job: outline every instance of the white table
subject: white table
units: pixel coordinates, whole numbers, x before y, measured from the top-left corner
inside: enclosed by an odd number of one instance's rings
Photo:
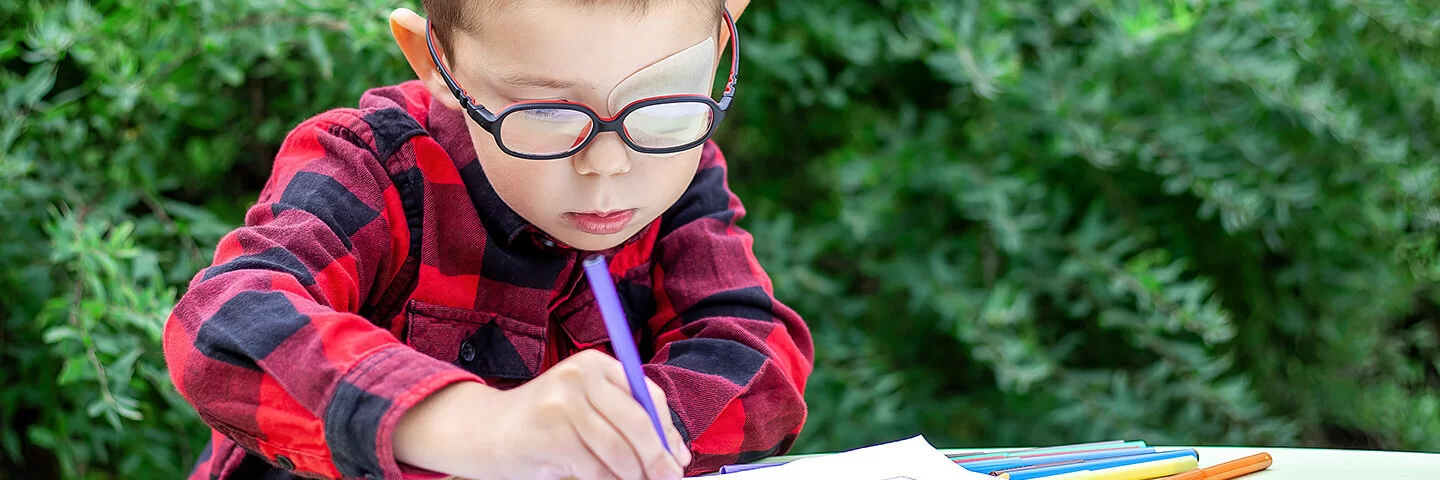
[[[1194,448],[1199,455],[1199,465],[1203,468],[1262,452],[1270,453],[1273,460],[1272,466],[1263,471],[1243,476],[1240,480],[1440,480],[1440,454],[1384,451],[1264,447],[1157,447],[1159,451],[1187,448]],[[946,454],[1011,450],[1016,448],[994,448],[968,449],[942,449]],[[809,455],[796,455],[763,460],[770,461],[793,459]]]
[[[1199,455],[1200,465],[1203,468],[1265,451],[1273,457],[1273,465],[1266,470],[1245,476],[1240,480],[1281,480],[1285,479],[1326,480],[1352,479],[1401,480],[1440,480],[1440,454],[1382,451],[1292,448],[1208,447],[1193,447]],[[1157,447],[1158,451],[1177,447]]]

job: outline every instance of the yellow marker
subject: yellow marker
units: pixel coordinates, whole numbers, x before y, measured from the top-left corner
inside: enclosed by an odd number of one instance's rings
[[[1192,456],[1179,457],[1138,464],[1130,465],[1098,470],[1085,470],[1047,477],[1041,480],[1148,480],[1189,471],[1198,468],[1198,460]]]

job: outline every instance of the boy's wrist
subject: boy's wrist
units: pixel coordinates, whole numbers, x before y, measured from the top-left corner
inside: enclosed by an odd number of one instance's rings
[[[452,384],[444,387],[417,403],[402,415],[393,434],[393,449],[397,461],[411,466],[443,473],[448,473],[462,464],[475,464],[486,460],[477,457],[492,450],[479,443],[490,435],[477,434],[481,427],[469,423],[475,409],[483,409],[499,391],[482,383],[466,381]]]

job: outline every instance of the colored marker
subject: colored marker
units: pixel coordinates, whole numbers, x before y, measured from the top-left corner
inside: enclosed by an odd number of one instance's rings
[[[1264,470],[1272,465],[1273,460],[1270,454],[1262,452],[1235,460],[1169,477],[1163,480],[1227,480]]]
[[[1085,470],[1097,470],[1144,463],[1160,460],[1187,456],[1195,457],[1198,461],[1198,454],[1193,448],[1130,456],[1089,461],[1083,461],[1076,464],[1034,468],[1027,468],[1023,470],[1000,474],[999,477],[1015,480],[1026,480],[1063,474]]]
[[[985,461],[1021,459],[1074,454],[1096,452],[1122,450],[1132,450],[1139,447],[1122,447],[1120,448],[1107,448],[1088,450],[1082,450],[1062,451],[1035,453],[1028,453],[1021,455],[1002,456],[998,455],[987,457],[979,457],[960,459],[951,459],[958,464],[965,464]]]
[[[743,471],[777,466],[785,464],[787,462],[776,462],[772,463],[740,464],[722,466],[718,473],[723,474],[733,473]]]
[[[956,453],[946,454],[946,457],[953,460],[966,459],[973,457],[986,457],[988,456],[999,457],[1001,452],[966,452],[964,453]]]
[[[1124,448],[1118,448],[1063,452],[1054,452],[1031,454],[1006,457],[1002,456],[970,458],[962,460],[951,460],[955,463],[964,467],[973,466],[973,464],[983,462],[1016,461],[1031,459],[1042,460],[1058,456],[1067,455],[1122,451],[1125,450],[1135,450],[1140,447],[1128,447]],[[1143,453],[1154,453],[1152,452],[1140,452]]]
[[[968,460],[973,457],[1004,456],[1039,452],[1054,451],[1060,451],[1073,448],[1083,449],[1104,448],[1112,447],[1116,444],[1123,443],[1123,440],[1096,442],[1080,444],[1057,446],[1029,448],[1025,449],[1003,451],[985,452],[976,452],[952,454],[946,455],[953,460]]]
[[[632,395],[646,410],[664,448],[670,451],[656,408],[651,399],[633,336],[625,316],[605,259],[600,255],[594,255],[583,261],[583,267],[594,296],[597,302],[615,354],[622,364]]]
[[[1059,446],[1033,448],[999,452],[973,452],[950,454],[945,455],[950,459],[963,467],[972,462],[1007,459],[1026,458],[1065,455],[1071,453],[1128,450],[1148,447],[1145,441],[1137,441],[1114,440],[1098,442]],[[722,466],[718,473],[724,474],[782,465],[787,462],[774,462],[772,463],[738,464]]]
[[[1153,479],[1182,472],[1192,471],[1198,466],[1198,461],[1195,457],[1183,456],[1138,464],[1095,470],[1085,470],[1054,476],[1046,477],[1042,480],[1144,480]]]
[[[1035,470],[1067,465],[1077,465],[1083,463],[1083,460],[1071,460],[1069,461],[1057,462],[1031,466],[1018,467],[1009,469],[992,471],[989,475],[1007,479],[1009,475],[1019,472],[1025,472]]]
[[[1007,470],[1018,468],[1067,462],[1074,460],[1078,461],[1102,459],[1155,453],[1155,448],[1131,448],[1129,449],[1112,449],[1022,457],[1015,457],[993,460],[978,461],[958,464],[964,468],[973,472],[989,474],[996,471]]]
[[[1148,447],[1144,441],[1133,441],[1115,440],[1111,441],[1059,446],[1034,448],[1002,452],[990,452],[958,455],[949,457],[958,463],[972,461],[1011,457],[1019,457],[1106,449]]]

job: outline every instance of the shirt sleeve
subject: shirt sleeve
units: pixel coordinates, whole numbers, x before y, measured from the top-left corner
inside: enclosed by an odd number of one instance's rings
[[[695,456],[686,474],[711,472],[726,464],[750,461],[785,451],[793,444],[808,414],[803,397],[804,386],[813,366],[813,343],[808,328],[795,312],[775,299],[770,280],[752,253],[752,236],[735,224],[744,216],[744,207],[727,186],[725,160],[713,143],[707,143],[697,175],[675,206],[663,215],[653,255],[655,261],[653,285],[658,313],[650,322],[656,340],[655,355],[645,367],[647,375],[665,390],[675,422]]]
[[[369,126],[356,114],[338,110],[317,116],[293,129],[279,150],[271,177],[240,228],[226,235],[217,247],[212,266],[199,272],[172,312],[164,331],[164,351],[173,381],[181,395],[194,406],[205,423],[271,463],[305,477],[402,478],[394,455],[390,437],[401,415],[421,399],[451,382],[481,380],[457,367],[429,357],[400,343],[391,332],[357,314],[373,292],[382,292],[409,247],[401,198],[371,146]]]

